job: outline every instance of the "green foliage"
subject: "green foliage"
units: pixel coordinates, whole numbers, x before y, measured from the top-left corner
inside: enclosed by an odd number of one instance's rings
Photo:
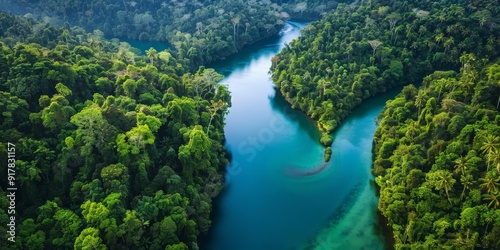
[[[85,228],[80,234],[75,241],[74,245],[74,249],[82,250],[86,250],[95,249],[104,250],[108,248],[103,244],[102,245],[102,240],[99,236],[99,230],[95,228],[89,227],[91,228]]]
[[[460,74],[437,72],[424,78],[423,86],[416,92],[413,86],[408,86],[393,100],[389,101],[381,115],[380,125],[375,134],[374,152],[375,156],[374,172],[380,191],[379,209],[388,220],[394,233],[396,246],[400,248],[418,248],[424,246],[449,248],[494,249],[499,247],[500,214],[499,189],[500,173],[499,158],[495,156],[500,150],[500,114],[497,104],[497,96],[491,96],[483,90],[488,89],[493,93],[500,94],[500,87],[497,80],[492,81],[487,72],[497,71],[499,62],[487,65],[478,62],[472,54],[465,54],[460,58],[463,63]],[[408,195],[396,194],[395,190],[400,190]]]
[[[328,147],[332,145],[333,141],[333,137],[327,133],[323,133],[320,139],[321,144]]]
[[[325,162],[328,162],[329,161],[331,157],[332,151],[331,147],[328,146],[325,150],[324,155]]]
[[[7,155],[5,145],[9,142],[16,145],[16,183],[19,187],[16,196],[18,240],[12,249],[127,249],[134,247],[140,249],[164,249],[168,247],[181,247],[197,248],[198,236],[209,229],[212,200],[222,188],[222,174],[228,162],[223,142],[224,117],[227,112],[230,95],[226,87],[217,84],[223,77],[212,69],[202,68],[194,74],[185,72],[190,66],[186,60],[178,60],[167,51],[161,52],[149,51],[146,56],[137,55],[127,44],[104,40],[102,32],[86,33],[80,28],[54,28],[44,20],[36,21],[0,12],[0,100],[0,154]],[[8,202],[1,191],[0,228],[6,229]],[[6,165],[2,160],[0,168],[6,171]],[[2,181],[0,189],[5,190],[7,184]]]
[[[457,69],[461,66],[460,56],[464,53],[473,53],[480,58],[499,56],[494,43],[499,34],[499,28],[494,24],[490,29],[478,25],[477,15],[484,16],[484,22],[498,23],[499,9],[489,4],[479,4],[472,1],[463,1],[462,6],[475,6],[469,11],[451,1],[442,1],[438,3],[431,1],[366,1],[360,4],[340,4],[336,10],[329,13],[319,21],[313,22],[304,29],[301,37],[285,47],[272,61],[272,78],[277,88],[293,108],[298,108],[317,121],[319,129],[325,132],[330,132],[363,100],[399,85],[420,82],[424,76],[438,69]],[[487,6],[497,15],[476,14],[484,12]],[[421,116],[424,123],[429,108]],[[471,93],[469,88],[462,93]]]
[[[500,114],[498,113],[500,101],[499,68],[498,63],[487,65],[490,59],[494,62],[499,56],[498,40],[500,30],[496,24],[500,22],[500,10],[493,1],[363,1],[350,4],[339,4],[338,8],[305,28],[300,38],[295,40],[272,59],[272,78],[277,89],[291,105],[318,121],[318,128],[325,134],[332,132],[349,113],[364,100],[397,86],[423,82],[420,91],[412,85],[406,86],[398,96],[387,104],[379,119],[380,125],[375,135],[373,173],[380,190],[379,209],[387,219],[393,232],[396,249],[495,249],[500,247],[498,211],[500,206],[499,195],[500,168],[499,159]],[[323,135],[320,142],[325,145],[328,139]],[[301,4],[297,10],[305,10]]]
[[[31,12],[36,9],[31,15],[35,17],[43,18],[43,22],[36,24],[36,36],[30,37],[30,41],[46,44],[54,40],[54,36],[67,43],[76,40],[68,31],[46,30],[42,28],[49,23],[61,23],[68,22],[74,25],[79,25],[88,31],[94,31],[93,36],[87,39],[85,45],[78,47],[75,53],[84,58],[92,58],[92,50],[106,50],[105,45],[101,39],[104,34],[109,37],[114,37],[147,41],[168,41],[176,52],[176,56],[181,63],[193,69],[224,58],[239,51],[243,46],[277,34],[284,25],[286,20],[293,18],[310,19],[319,17],[336,6],[337,2],[322,0],[303,1],[299,0],[287,1],[255,1],[245,2],[226,0],[221,1],[173,2],[150,1],[146,2],[136,1],[116,1],[108,0],[98,1],[91,4],[83,4],[72,1],[34,1],[25,2],[8,1],[22,11]],[[169,57],[153,49],[149,49],[145,52],[150,65],[157,65],[163,62],[169,63]],[[6,35],[10,36],[15,35],[23,38],[22,33],[29,29],[29,23],[24,23],[17,29],[11,28],[0,32],[0,36]],[[13,23],[8,23],[3,27],[9,27]],[[127,52],[121,55],[128,57]]]

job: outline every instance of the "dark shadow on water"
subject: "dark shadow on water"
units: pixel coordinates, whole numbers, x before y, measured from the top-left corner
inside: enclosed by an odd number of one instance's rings
[[[374,218],[376,218],[376,222],[373,226],[375,234],[384,242],[384,249],[387,250],[393,250],[394,248],[395,240],[394,242],[394,237],[392,232],[392,228],[388,226],[388,220],[382,215],[380,211],[377,206],[377,208],[374,212]],[[370,178],[370,182],[369,184],[372,190],[376,192],[377,198],[378,201],[379,194],[377,186],[374,180]],[[377,201],[377,205],[378,207],[378,203]]]
[[[316,122],[309,118],[302,112],[298,110],[291,108],[290,104],[287,102],[278,90],[275,90],[275,94],[273,96],[269,96],[271,107],[274,111],[282,114],[289,120],[298,123],[301,130],[306,131],[311,139],[319,142],[320,134],[319,130],[315,126]]]
[[[215,221],[219,221],[219,220],[223,215],[222,207],[216,204],[220,204],[221,200],[224,200],[224,197],[228,194],[231,187],[231,185],[224,185],[222,190],[213,200],[212,205],[213,203],[210,219],[212,222],[211,228],[212,228]],[[206,246],[208,246],[210,242],[210,239],[214,237],[211,235],[215,232],[214,231],[209,229],[209,231],[203,234],[199,234],[199,246],[203,246],[206,248],[200,248],[203,249],[207,249]]]
[[[319,164],[313,168],[310,168],[304,169],[304,167],[293,165],[288,166],[285,168],[285,172],[288,176],[295,177],[299,178],[300,177],[310,176],[318,174],[324,171],[330,165],[329,162],[322,162],[324,163]]]

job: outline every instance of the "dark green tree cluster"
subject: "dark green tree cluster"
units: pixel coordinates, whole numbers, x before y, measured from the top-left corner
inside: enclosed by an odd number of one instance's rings
[[[313,23],[305,28],[301,38],[295,40],[277,55],[273,58],[272,77],[276,87],[294,108],[298,108],[317,121],[320,129],[325,132],[331,132],[349,113],[355,107],[365,99],[387,90],[397,85],[419,82],[423,77],[437,69],[459,69],[459,57],[463,52],[473,53],[482,58],[488,56],[492,58],[498,56],[498,47],[500,7],[493,1],[462,1],[454,0],[432,1],[404,1],[382,0],[364,2],[360,5],[354,3],[349,5],[341,4],[332,12],[319,21]]]
[[[167,51],[157,52],[151,49],[146,57],[134,54],[126,44],[106,41],[99,32],[87,34],[81,31],[49,27],[46,23],[0,13],[0,23],[5,29],[1,29],[0,52],[0,155],[7,155],[7,141],[16,145],[16,178],[17,236],[15,245],[0,237],[0,249],[197,249],[198,236],[206,232],[211,225],[210,216],[212,200],[222,189],[222,175],[228,162],[223,144],[224,116],[230,103],[230,95],[226,86],[218,84],[222,77],[212,69],[201,68],[193,73],[185,73],[187,67],[173,57]],[[6,233],[8,201],[6,195],[7,184],[2,180],[0,190],[0,230]],[[1,160],[0,172],[7,173],[7,161]]]
[[[181,62],[195,69],[199,66],[218,60],[235,53],[245,45],[276,34],[283,27],[284,21],[295,15],[304,18],[315,17],[336,6],[335,2],[323,1],[234,1],[230,0],[218,1],[156,1],[152,0],[142,1],[126,1],[104,0],[85,2],[78,1],[30,0],[20,4],[30,16],[41,18],[49,22],[62,24],[66,22],[83,27],[90,32],[97,29],[102,31],[108,37],[112,37],[156,41],[168,41],[175,47],[178,58]]]
[[[394,235],[396,249],[500,249],[500,65],[500,61],[486,65],[487,60],[476,59],[472,54],[464,54],[460,59],[462,66],[459,74],[453,71],[438,71],[424,78],[422,86],[418,91],[413,85],[406,86],[396,98],[388,102],[380,117],[380,125],[375,134],[374,145],[374,167],[373,172],[380,190],[379,209],[387,219]]]

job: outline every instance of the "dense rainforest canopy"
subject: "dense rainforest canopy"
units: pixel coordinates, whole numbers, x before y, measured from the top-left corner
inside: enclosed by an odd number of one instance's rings
[[[292,17],[304,19],[318,18],[338,5],[336,1],[319,0],[303,1],[294,0],[238,1],[229,0],[217,1],[210,0],[170,1],[156,1],[152,0],[138,1],[122,1],[110,0],[88,1],[75,1],[35,0],[13,1],[4,0],[12,8],[16,9],[30,17],[35,17],[54,24],[64,25],[65,22],[83,27],[89,32],[97,29],[105,33],[107,37],[126,38],[153,41],[169,41],[174,47],[181,62],[196,69],[200,65],[205,65],[213,61],[222,59],[229,55],[237,52],[242,46],[276,34],[284,26],[284,21]]]
[[[11,27],[0,31],[0,155],[7,155],[7,142],[16,145],[16,175],[17,239],[8,249],[80,249],[91,246],[95,249],[198,249],[198,235],[207,231],[211,224],[210,217],[212,200],[222,188],[222,175],[228,162],[223,142],[224,116],[230,104],[230,94],[226,87],[217,83],[223,77],[212,69],[202,68],[192,73],[167,51],[157,52],[151,49],[146,56],[135,55],[127,44],[105,41],[99,32],[89,34],[80,29],[53,28],[42,21],[36,21],[0,12],[0,27]],[[6,195],[7,183],[2,180],[0,194],[0,231],[7,232],[9,200]],[[1,160],[0,172],[7,173],[7,161]],[[3,233],[0,248],[4,250],[8,242]]]
[[[198,249],[198,237],[209,229],[213,199],[222,188],[222,174],[229,161],[223,144],[224,115],[231,104],[228,88],[217,83],[223,77],[212,69],[201,66],[237,52],[242,46],[276,34],[289,17],[307,19],[325,17],[306,28],[302,37],[289,45],[273,59],[272,74],[277,88],[292,105],[318,121],[318,127],[325,133],[321,141],[325,146],[332,143],[328,134],[363,100],[398,85],[423,82],[420,91],[410,85],[394,100],[389,102],[380,118],[380,127],[375,136],[374,174],[380,189],[380,209],[393,230],[397,248],[435,247],[500,249],[500,169],[499,61],[500,8],[495,0],[392,1],[388,0],[356,2],[349,5],[326,0],[306,1],[68,1],[36,0],[14,1],[0,0],[19,8],[25,17],[0,13],[0,155],[7,155],[7,141],[16,145],[16,174],[18,217],[16,249],[81,249],[85,246],[101,249]],[[169,51],[149,50],[140,57],[130,45],[106,37],[167,41],[175,47]],[[7,231],[9,201],[6,196],[7,183],[0,182],[0,231]],[[0,172],[7,173],[7,161],[0,161]],[[338,5],[337,10],[326,13]]]
[[[464,52],[473,53],[479,58],[496,58],[499,52],[500,8],[495,1],[476,1],[454,0],[432,1],[400,1],[383,0],[365,2],[360,5],[354,3],[349,5],[341,4],[321,20],[313,23],[304,29],[302,37],[294,41],[273,58],[272,75],[276,87],[291,105],[303,111],[318,121],[318,127],[325,132],[330,132],[363,100],[398,85],[420,82],[423,77],[437,69],[457,69],[460,65],[459,58]]]
[[[470,54],[465,54],[460,59],[462,66],[459,73],[452,71],[437,71],[425,78],[419,91],[412,85],[407,86],[394,100],[388,102],[380,117],[381,121],[374,140],[374,173],[377,185],[381,188],[379,208],[393,230],[396,249],[436,249],[440,248],[459,249],[500,249],[500,114],[499,110],[500,94],[500,62],[484,65],[485,61],[479,59]]]

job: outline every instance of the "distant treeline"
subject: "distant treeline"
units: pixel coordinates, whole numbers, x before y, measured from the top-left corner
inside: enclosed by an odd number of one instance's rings
[[[65,25],[76,25],[82,27],[89,33],[99,29],[108,37],[112,37],[154,41],[167,41],[175,46],[178,60],[193,69],[211,62],[223,59],[229,55],[236,53],[245,45],[277,34],[283,26],[285,21],[291,18],[302,19],[317,19],[328,11],[336,7],[338,3],[334,1],[321,0],[311,1],[269,1],[234,1],[230,0],[216,1],[211,0],[201,1],[158,1],[154,0],[136,1],[118,1],[112,0],[82,1],[29,0],[25,1],[6,1],[17,5],[26,12],[28,17],[35,17],[54,24]]]

